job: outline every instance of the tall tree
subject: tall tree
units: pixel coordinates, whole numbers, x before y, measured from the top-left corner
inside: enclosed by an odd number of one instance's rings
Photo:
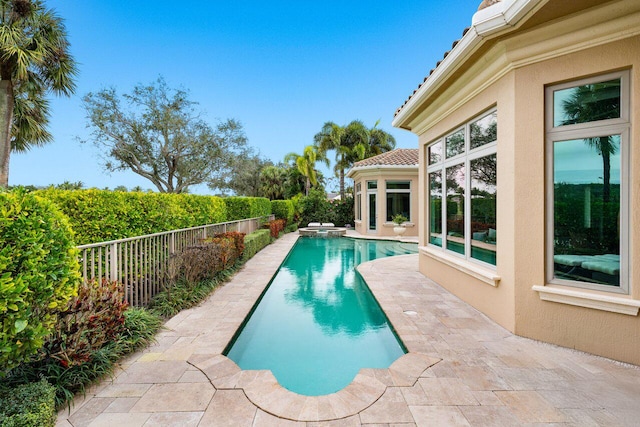
[[[272,165],[271,161],[263,158],[249,149],[246,154],[235,157],[232,162],[229,173],[221,176],[209,182],[208,186],[213,189],[218,189],[222,194],[226,194],[230,189],[235,195],[242,196],[258,197],[262,195],[261,190],[261,173],[264,168]]]
[[[105,151],[105,167],[108,171],[130,170],[150,180],[160,192],[177,193],[187,192],[190,186],[205,183],[216,185],[221,177],[230,173],[236,161],[247,153],[247,142],[242,126],[238,121],[231,119],[221,122],[214,128],[200,118],[201,114],[194,109],[196,102],[188,100],[188,93],[182,90],[169,88],[162,77],[149,85],[137,85],[130,94],[119,96],[114,88],[106,89],[96,93],[89,93],[83,99],[92,133],[91,141],[99,148]]]
[[[378,128],[379,119],[370,130],[369,128],[369,139],[365,158],[366,158],[381,154],[395,149],[396,143],[395,138],[390,134],[383,130]]]
[[[285,195],[287,178],[287,170],[280,166],[269,165],[261,170],[260,177],[260,187],[261,195],[270,199],[271,200],[277,200],[284,199]]]
[[[0,187],[8,187],[9,165],[11,151],[25,151],[34,146],[39,146],[51,141],[52,137],[46,128],[49,117],[49,105],[45,95],[50,91],[57,95],[71,96],[75,89],[74,79],[77,73],[75,61],[70,54],[66,31],[63,21],[51,9],[47,9],[40,0],[0,0]]]
[[[318,185],[318,173],[316,169],[316,162],[321,161],[328,165],[328,159],[314,146],[310,145],[305,148],[302,155],[298,155],[297,153],[290,153],[285,156],[285,163],[293,162],[301,174],[306,177],[305,195],[308,195],[311,185]]]
[[[583,85],[576,88],[569,98],[562,103],[566,117],[562,124],[567,125],[620,117],[620,108],[619,83],[607,82]],[[603,168],[603,202],[610,202],[610,158],[618,151],[618,147],[614,140],[611,136],[590,137],[584,140],[586,144],[596,150],[598,154],[602,156]]]
[[[360,120],[354,120],[344,127],[331,122],[326,122],[319,133],[314,136],[314,143],[320,152],[325,154],[329,151],[335,151],[335,161],[334,172],[339,179],[341,199],[345,199],[345,171],[358,161],[391,150],[395,147],[395,139],[391,135],[377,127],[379,121],[369,130]]]

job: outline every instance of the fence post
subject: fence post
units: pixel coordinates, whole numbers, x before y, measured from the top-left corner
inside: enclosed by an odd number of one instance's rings
[[[173,232],[170,233],[169,248],[169,255],[173,255],[175,252],[175,233]]]
[[[110,273],[109,271],[110,276],[108,279],[111,281],[120,281],[119,272],[119,268],[117,260],[118,260],[118,243],[112,243],[110,250]]]

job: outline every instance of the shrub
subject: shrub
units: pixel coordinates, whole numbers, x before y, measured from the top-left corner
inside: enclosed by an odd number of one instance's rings
[[[224,238],[229,239],[233,242],[236,252],[235,258],[241,258],[244,251],[245,245],[244,246],[245,233],[239,232],[227,232],[225,233],[220,233],[215,235],[216,238]]]
[[[270,230],[265,229],[261,229],[254,232],[246,236],[244,241],[245,249],[243,255],[243,262],[251,258],[258,252],[265,247],[271,243]]]
[[[227,197],[223,199],[227,209],[227,221],[232,221],[250,218],[254,218],[267,216],[271,214],[271,203],[268,198],[254,197]]]
[[[124,313],[127,307],[123,285],[117,282],[110,282],[104,279],[102,281],[92,280],[81,285],[78,291],[78,296],[72,299],[65,311],[61,312],[57,325],[52,335],[47,339],[43,349],[44,356],[57,360],[64,367],[81,364],[90,360],[94,352],[114,340],[124,329],[125,318]]]
[[[347,224],[353,225],[355,220],[354,209],[354,201],[353,197],[349,196],[345,196],[345,200],[334,200],[329,202],[330,222],[334,223],[337,226],[343,226]]]
[[[71,227],[75,231],[77,244],[93,243],[130,237],[226,221],[226,205],[221,198],[210,196],[201,196],[186,194],[173,194],[133,192],[129,193],[93,189],[69,191],[50,188],[46,190],[38,191],[37,194],[54,202],[69,219]]]
[[[271,202],[268,198],[258,197],[250,198],[251,207],[250,216],[247,218],[252,218],[263,217],[271,215],[272,211],[272,206]]]
[[[300,202],[301,214],[301,223],[305,226],[311,222],[333,222],[330,213],[330,204],[326,198],[324,191],[316,189],[311,189],[308,196],[302,198]]]
[[[0,392],[0,427],[41,427],[54,426],[56,421],[55,404],[55,388],[43,379],[37,382],[19,385]]]
[[[227,197],[223,199],[226,205],[227,211],[227,221],[233,221],[252,217],[251,216],[251,205],[249,197]]]
[[[273,200],[271,203],[271,208],[274,215],[276,219],[281,219],[285,220],[288,225],[293,221],[295,212],[294,207],[294,203],[290,200]]]
[[[6,380],[6,384],[12,386],[39,381],[42,377],[55,387],[55,401],[58,408],[65,404],[70,404],[76,392],[83,392],[86,385],[103,376],[111,373],[115,362],[123,356],[151,342],[162,324],[162,319],[156,314],[141,308],[128,308],[124,313],[124,328],[119,335],[99,349],[94,349],[90,359],[84,363],[63,367],[57,359],[46,358],[23,364],[12,370]]]
[[[285,221],[281,219],[278,219],[270,221],[269,225],[270,231],[270,236],[273,238],[278,238],[280,233],[284,230],[285,222]]]
[[[72,233],[65,218],[52,203],[22,190],[0,193],[0,309],[0,376],[38,351],[43,344],[45,338],[54,328],[58,313],[76,292],[80,279],[78,261]]]

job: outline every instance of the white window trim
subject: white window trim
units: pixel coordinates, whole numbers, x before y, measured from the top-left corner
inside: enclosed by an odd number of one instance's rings
[[[546,269],[545,276],[547,284],[589,290],[605,292],[609,294],[630,294],[630,285],[629,264],[631,247],[629,240],[630,222],[629,187],[631,175],[630,166],[630,105],[629,100],[631,89],[629,85],[629,71],[620,71],[546,87],[545,92],[545,101],[546,139],[545,144],[546,176],[546,260]],[[554,160],[553,151],[555,142],[601,136],[605,135],[620,135],[620,174],[621,178],[620,199],[620,286],[613,286],[554,278],[554,244],[554,185],[553,181],[554,171]],[[554,103],[553,96],[555,91],[603,81],[617,79],[621,79],[621,118],[553,127],[553,113]],[[590,303],[577,304],[578,295],[569,291],[570,297],[559,299],[560,292],[542,292],[541,286],[534,286],[542,299],[587,307],[605,309]],[[582,299],[589,301],[594,298],[588,297]]]
[[[387,201],[387,194],[392,193],[398,193],[409,194],[409,215],[407,223],[411,223],[412,220],[411,215],[412,208],[413,206],[411,194],[412,194],[412,180],[402,180],[394,179],[392,180],[385,180],[385,224],[393,223],[387,220],[386,215],[388,210]],[[388,186],[389,183],[409,183],[409,189],[389,189]]]
[[[360,182],[356,183],[356,216],[355,220],[361,222],[362,218],[362,184],[363,183]]]
[[[477,264],[482,267],[495,271],[497,266],[482,261],[471,256],[471,242],[472,238],[471,227],[471,214],[470,191],[471,187],[470,162],[476,159],[495,154],[497,155],[497,140],[483,145],[470,150],[470,128],[471,124],[497,111],[496,107],[484,111],[440,138],[433,141],[425,146],[427,163],[425,178],[426,198],[428,207],[430,198],[429,173],[440,171],[442,178],[442,198],[440,215],[442,219],[442,247],[430,243],[430,211],[426,216],[426,232],[425,241],[430,254],[434,251],[441,251],[452,258]],[[465,171],[465,205],[464,210],[465,224],[465,255],[446,249],[447,224],[446,217],[446,169],[459,164],[463,164]],[[464,152],[446,159],[446,138],[459,131],[464,128],[465,136]],[[429,148],[438,142],[442,144],[441,161],[428,165],[429,153]],[[493,286],[497,286],[498,279]]]

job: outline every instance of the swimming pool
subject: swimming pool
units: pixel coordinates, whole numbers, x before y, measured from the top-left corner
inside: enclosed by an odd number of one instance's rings
[[[386,368],[406,351],[388,323],[386,318],[367,286],[355,270],[355,266],[363,262],[387,256],[417,252],[417,244],[388,241],[357,240],[346,238],[322,238],[300,237],[249,316],[224,353],[244,370],[269,369],[282,386],[296,393],[312,396],[336,392],[349,384],[361,368]]]

